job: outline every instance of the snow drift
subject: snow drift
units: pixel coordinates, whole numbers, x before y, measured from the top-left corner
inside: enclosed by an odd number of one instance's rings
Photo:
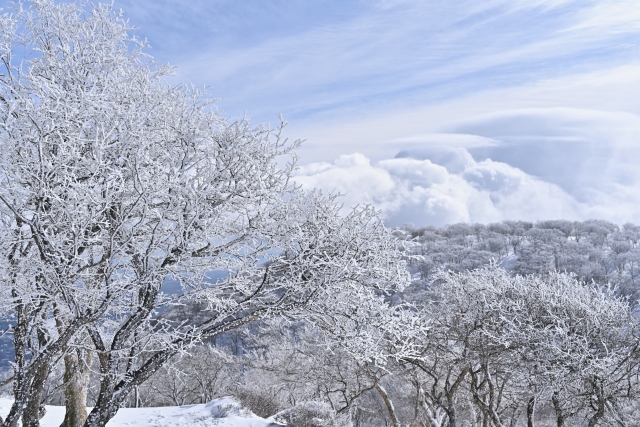
[[[260,418],[247,409],[242,407],[236,400],[230,397],[223,397],[204,404],[173,407],[121,408],[113,419],[107,423],[107,427],[123,427],[127,426],[144,427],[182,427],[187,426],[196,427],[278,427],[282,424],[275,423],[270,419]],[[46,414],[41,420],[41,427],[58,427],[64,419],[65,408],[61,406],[46,406]],[[10,398],[0,398],[0,416],[6,416],[13,402]]]

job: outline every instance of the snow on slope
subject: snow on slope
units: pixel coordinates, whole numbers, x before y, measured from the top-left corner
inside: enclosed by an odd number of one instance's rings
[[[224,397],[205,404],[192,405],[177,407],[121,408],[117,414],[106,426],[111,427],[220,427],[256,427],[279,426],[265,419],[258,417],[248,410],[241,407],[237,401],[230,397]],[[41,427],[58,427],[64,419],[65,407],[55,406],[46,406],[46,414],[41,421]],[[9,411],[12,400],[0,397],[0,415],[4,417]]]

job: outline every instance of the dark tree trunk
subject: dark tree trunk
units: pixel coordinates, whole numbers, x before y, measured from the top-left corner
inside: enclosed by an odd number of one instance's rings
[[[567,417],[564,412],[561,406],[560,401],[556,393],[554,393],[552,397],[552,401],[556,415],[556,427],[563,427]]]
[[[448,423],[449,427],[457,427],[457,421],[455,408],[451,405],[446,411],[448,419]]]
[[[21,416],[24,406],[26,406],[30,384],[25,375],[26,353],[26,335],[27,331],[26,326],[26,308],[21,301],[17,301],[16,312],[16,324],[13,330],[13,338],[15,353],[14,382],[13,386],[14,402],[7,417],[4,419],[3,427],[16,427]],[[13,291],[12,296],[17,299],[18,296],[17,291]]]
[[[536,399],[533,395],[529,400],[527,406],[527,427],[534,427],[535,425],[535,411]]]
[[[44,404],[42,401],[44,387],[49,375],[51,369],[49,364],[43,364],[37,371],[34,379],[31,385],[27,403],[22,416],[22,427],[39,427],[40,423],[39,422],[45,413]]]
[[[597,407],[596,412],[591,418],[588,423],[588,427],[595,427],[598,423],[605,415],[605,400],[602,392],[602,388],[597,384],[595,384],[594,388],[596,400],[596,405]]]

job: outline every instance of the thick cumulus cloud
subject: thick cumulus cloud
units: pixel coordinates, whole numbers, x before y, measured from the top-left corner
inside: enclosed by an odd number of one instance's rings
[[[557,218],[574,219],[601,218],[620,223],[637,220],[640,213],[640,168],[636,165],[640,155],[640,117],[627,113],[611,113],[566,109],[534,109],[495,114],[448,125],[441,130],[447,133],[420,135],[399,141],[398,154],[393,158],[373,163],[364,155],[357,153],[341,156],[332,163],[315,163],[304,166],[297,171],[296,180],[306,188],[320,188],[343,193],[345,207],[369,202],[381,209],[389,226],[406,223],[438,225],[457,222],[488,222],[510,219],[537,220]]]
[[[512,218],[536,220],[551,217],[576,218],[580,205],[556,185],[542,181],[504,163],[487,160],[475,162],[464,149],[461,155],[467,163],[467,167],[457,173],[451,172],[444,166],[436,164],[430,160],[401,157],[381,161],[374,165],[364,155],[357,153],[341,156],[333,163],[316,163],[300,168],[295,180],[307,188],[320,188],[343,193],[345,208],[361,204],[372,204],[381,209],[388,225],[400,225],[405,223],[438,225],[457,222],[489,222]],[[451,156],[461,152],[455,149]]]

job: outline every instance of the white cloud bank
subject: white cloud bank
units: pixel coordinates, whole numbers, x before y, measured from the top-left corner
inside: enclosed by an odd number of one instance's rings
[[[308,188],[317,188],[344,193],[344,203],[346,207],[369,202],[381,209],[389,226],[406,223],[439,225],[457,222],[491,222],[506,219],[540,220],[553,218],[576,219],[601,218],[620,223],[640,220],[640,168],[636,165],[640,159],[640,117],[630,113],[608,113],[586,110],[552,108],[522,110],[484,116],[449,125],[443,128],[447,133],[419,135],[396,142],[405,145],[394,158],[371,162],[365,155],[358,153],[343,155],[333,162],[310,163],[297,171],[296,181]]]
[[[461,173],[454,173],[428,159],[398,158],[383,160],[374,165],[361,153],[340,156],[334,163],[314,163],[301,168],[295,180],[306,188],[321,188],[327,191],[339,191],[345,195],[343,201],[346,207],[362,204],[372,204],[383,211],[387,225],[400,225],[406,223],[439,225],[458,222],[490,222],[513,218],[534,220],[546,218],[577,218],[581,205],[558,186],[535,178],[507,164],[490,160],[478,162],[471,159]],[[463,149],[465,157],[471,155]]]

